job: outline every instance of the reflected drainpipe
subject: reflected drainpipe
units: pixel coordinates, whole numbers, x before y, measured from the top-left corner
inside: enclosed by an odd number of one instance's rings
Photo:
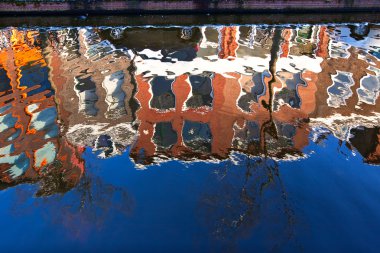
[[[262,125],[260,137],[260,148],[264,151],[265,157],[267,154],[265,139],[265,132],[277,139],[278,138],[277,133],[276,127],[274,123],[272,114],[273,110],[273,93],[272,86],[276,80],[276,65],[278,57],[280,50],[280,44],[282,31],[283,29],[278,28],[274,28],[273,44],[271,50],[271,58],[269,64],[269,71],[272,77],[268,84],[269,97],[269,101],[267,103],[264,99],[262,102],[263,107],[269,111],[269,120]]]

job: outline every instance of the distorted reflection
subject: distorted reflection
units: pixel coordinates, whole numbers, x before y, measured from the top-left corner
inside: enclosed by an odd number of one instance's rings
[[[221,165],[212,178],[222,185],[218,188],[205,188],[199,201],[200,213],[215,238],[237,238],[245,234],[263,218],[265,208],[277,208],[282,210],[271,224],[278,230],[291,234],[294,219],[278,170],[279,162],[306,159],[313,155],[308,146],[319,145],[330,136],[339,140],[337,150],[344,145],[350,152],[360,155],[365,164],[380,164],[380,104],[378,100],[380,89],[380,26],[376,24],[353,24],[349,25],[239,26],[166,27],[159,28],[129,27],[105,28],[101,27],[3,28],[0,33],[0,190],[24,183],[38,183],[39,188],[35,195],[41,197],[81,189],[92,182],[87,177],[86,150],[91,150],[98,159],[113,159],[127,154],[137,170],[165,164],[174,160],[185,164],[200,163]],[[129,214],[132,202],[123,189],[107,187],[105,192],[111,196],[117,192],[124,196]],[[98,205],[112,205],[101,192],[103,204],[95,201]],[[82,198],[93,198],[89,196],[82,190]],[[242,166],[245,170],[232,170]]]

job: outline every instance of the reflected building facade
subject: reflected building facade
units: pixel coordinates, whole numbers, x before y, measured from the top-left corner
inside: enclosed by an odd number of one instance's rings
[[[2,41],[1,56],[1,63],[0,63],[2,78],[0,98],[1,122],[0,132],[1,138],[0,160],[1,172],[1,187],[5,188],[21,182],[35,182],[53,173],[57,175],[57,179],[61,179],[60,186],[55,189],[51,187],[41,188],[37,194],[44,195],[49,195],[55,192],[66,191],[78,183],[84,171],[84,162],[81,157],[82,147],[74,146],[65,139],[60,137],[58,113],[55,101],[55,92],[49,79],[49,69],[43,56],[40,38],[38,31],[21,31],[14,29],[1,32]]]
[[[380,29],[377,25],[330,27],[322,25],[305,25],[301,26],[241,26],[174,28],[60,28],[40,30],[1,29],[0,58],[0,133],[1,137],[0,162],[2,186],[38,180],[50,171],[60,171],[69,188],[77,183],[84,172],[85,164],[81,156],[87,146],[98,151],[100,157],[105,158],[120,154],[130,147],[130,155],[136,164],[147,165],[173,159],[187,161],[228,159],[233,152],[279,160],[305,157],[304,150],[311,141],[318,142],[331,133],[352,149],[358,151],[368,163],[378,164],[380,155],[379,138],[378,99],[380,87],[380,64],[377,46]],[[48,195],[53,190],[45,190]]]

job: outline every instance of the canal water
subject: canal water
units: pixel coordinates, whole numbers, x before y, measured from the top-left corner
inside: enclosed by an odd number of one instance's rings
[[[28,250],[43,252],[349,252],[378,252],[380,245],[380,116],[380,25],[371,23],[354,24],[209,26],[131,27],[5,27],[0,30],[0,207],[1,247],[3,252],[24,252]]]

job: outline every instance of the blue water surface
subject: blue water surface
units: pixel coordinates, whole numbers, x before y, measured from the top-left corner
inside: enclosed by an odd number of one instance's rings
[[[29,249],[45,252],[66,252],[72,250],[90,252],[119,251],[134,252],[174,252],[248,252],[252,251],[305,252],[377,252],[380,243],[377,239],[380,229],[380,215],[379,190],[380,172],[377,167],[363,163],[361,156],[339,147],[337,140],[330,136],[322,145],[313,144],[307,147],[308,158],[290,162],[277,162],[263,158],[252,158],[242,155],[236,155],[238,161],[233,163],[229,160],[217,163],[202,162],[188,163],[173,161],[150,167],[145,170],[137,170],[129,157],[128,151],[122,155],[109,159],[100,159],[88,148],[84,154],[87,170],[87,174],[79,186],[64,195],[55,195],[43,198],[30,198],[39,186],[25,184],[0,192],[1,210],[0,208],[3,248],[8,252]],[[249,166],[252,170],[247,172]]]

